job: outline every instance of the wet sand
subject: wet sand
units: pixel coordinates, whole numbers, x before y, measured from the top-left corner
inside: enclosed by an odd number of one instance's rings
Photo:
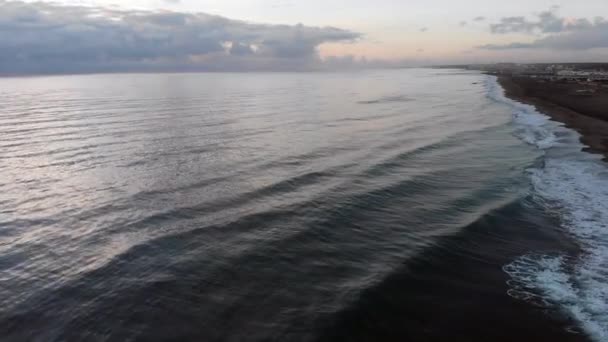
[[[547,82],[543,83],[531,79],[515,78],[508,76],[499,76],[498,81],[505,90],[507,96],[518,101],[536,106],[540,111],[550,116],[555,120],[563,123],[581,134],[581,142],[587,146],[586,151],[604,155],[604,160],[608,161],[608,88],[601,88],[592,96],[581,96],[571,95],[572,90],[582,88],[575,84],[564,84]]]

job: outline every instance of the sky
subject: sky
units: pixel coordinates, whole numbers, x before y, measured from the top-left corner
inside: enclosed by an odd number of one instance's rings
[[[0,0],[0,74],[129,71],[205,71],[312,70],[384,66],[389,67],[446,64],[501,62],[608,62],[608,6],[604,0],[370,0],[67,0],[50,2],[22,0]]]

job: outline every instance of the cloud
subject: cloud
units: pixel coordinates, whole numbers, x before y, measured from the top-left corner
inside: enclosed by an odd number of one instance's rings
[[[482,49],[493,50],[502,50],[517,49],[532,48],[532,44],[530,43],[509,43],[511,44],[506,44],[502,45],[498,44],[488,44],[480,46],[478,47]]]
[[[467,25],[468,23],[466,21],[462,21],[458,24],[462,27],[468,26]]]
[[[425,32],[429,31],[428,30],[428,28],[426,27],[422,27],[424,28],[420,28],[419,31],[424,33]]]
[[[180,70],[243,70],[276,69],[283,70],[315,68],[320,61],[316,50],[320,44],[334,42],[352,42],[362,37],[359,33],[332,27],[312,27],[301,25],[269,25],[252,23],[201,13],[193,14],[163,11],[154,12],[117,10],[105,8],[66,6],[40,2],[0,1],[0,73],[52,73],[75,72]]]
[[[593,20],[582,18],[566,18],[560,17],[556,14],[557,6],[550,9],[537,15],[537,20],[530,21],[523,17],[512,17],[502,18],[499,23],[489,25],[492,33],[496,34],[519,33],[540,35],[540,37],[531,42],[516,42],[508,44],[490,44],[479,46],[478,48],[489,50],[537,49],[541,48],[559,50],[585,50],[608,47],[608,22],[602,17],[597,17]]]
[[[473,21],[478,22],[485,21],[486,19],[486,18],[482,16],[477,16],[479,17],[475,17],[473,20]]]
[[[496,33],[503,34],[515,32],[532,32],[536,25],[536,24],[528,22],[522,15],[521,17],[507,17],[501,19],[500,23],[490,25],[490,29],[492,33]]]
[[[255,51],[252,46],[244,43],[231,43],[228,51],[230,55],[237,56],[254,55]]]
[[[490,25],[490,32],[497,34],[520,33],[530,34],[545,33],[555,33],[587,29],[592,28],[595,24],[585,18],[575,19],[561,18],[557,14],[558,7],[552,7],[549,11],[545,11],[538,14],[536,20],[529,20],[522,16],[508,17],[503,18],[497,23]],[[601,17],[596,20],[603,20]]]

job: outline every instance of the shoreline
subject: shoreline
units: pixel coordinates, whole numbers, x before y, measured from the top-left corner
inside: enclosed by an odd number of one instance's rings
[[[608,106],[604,117],[602,117],[601,108],[593,107],[590,109],[588,105],[585,109],[579,103],[569,100],[567,96],[561,98],[560,104],[550,100],[551,97],[557,96],[550,87],[544,88],[534,87],[533,81],[521,81],[510,76],[501,75],[496,77],[498,82],[504,90],[507,97],[520,102],[534,106],[542,113],[549,116],[555,121],[561,122],[567,127],[573,129],[579,133],[581,143],[585,145],[584,151],[603,155],[603,160],[608,162]],[[600,97],[600,101],[608,101],[608,94],[602,93],[595,96]]]
[[[568,101],[567,97],[559,100],[559,104],[549,99],[556,96],[549,84],[545,89],[539,88],[540,83],[536,81],[527,79],[519,79],[506,75],[497,75],[497,82],[503,89],[506,97],[519,102],[533,106],[540,113],[548,116],[551,120],[561,123],[566,127],[575,130],[579,135],[579,141],[584,145],[581,151],[590,153],[602,155],[602,160],[608,163],[608,112],[605,112],[606,117],[600,118],[597,112],[590,112]],[[582,341],[593,341],[589,335],[577,327],[577,337]],[[565,330],[572,328],[566,320],[554,322]],[[576,247],[576,254],[584,253],[576,241],[571,241]],[[601,100],[608,100],[608,93],[598,94]],[[571,91],[576,85],[561,86]],[[572,239],[568,236],[564,236],[568,240]]]
[[[436,248],[428,248],[378,284],[364,291],[353,305],[344,310],[337,321],[328,323],[317,342],[344,341],[368,341],[373,340],[396,341],[408,340],[417,341],[493,341],[497,342],[526,341],[588,342],[594,341],[573,318],[557,306],[536,304],[508,295],[514,289],[510,284],[513,280],[504,270],[505,266],[522,256],[534,251],[545,253],[562,252],[570,256],[579,255],[582,251],[579,244],[563,230],[558,228],[559,222],[551,217],[545,216],[543,211],[524,198],[485,215],[456,234],[444,238],[435,244]],[[514,97],[514,93],[519,90],[514,83],[506,85],[504,80],[498,84],[511,93],[507,97],[530,104],[532,99]],[[548,104],[541,106],[540,101],[533,103],[540,110],[548,112]],[[526,225],[524,232],[512,228]],[[492,231],[491,237],[484,234],[488,231]],[[471,279],[472,273],[476,274],[475,279]]]

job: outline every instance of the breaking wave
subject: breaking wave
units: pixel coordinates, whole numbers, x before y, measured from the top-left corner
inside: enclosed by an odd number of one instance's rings
[[[578,133],[554,121],[531,106],[508,99],[494,77],[489,77],[487,83],[489,97],[512,107],[516,135],[524,141],[544,151],[543,162],[528,170],[534,198],[551,214],[559,218],[562,228],[580,244],[580,254],[573,256],[562,254],[534,254],[524,255],[504,267],[504,271],[512,277],[510,295],[517,298],[545,306],[555,306],[576,321],[580,327],[595,341],[608,341],[608,244],[608,170],[599,156],[583,152]]]

